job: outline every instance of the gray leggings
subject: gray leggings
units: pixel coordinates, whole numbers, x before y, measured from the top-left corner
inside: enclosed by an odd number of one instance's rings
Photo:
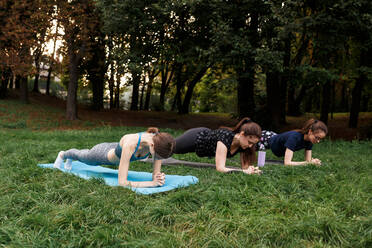
[[[198,133],[205,130],[209,130],[208,128],[202,127],[198,127],[200,128],[195,128],[187,130],[185,133],[175,139],[176,142],[174,154],[183,154],[193,152],[195,152],[195,143]]]
[[[64,152],[63,159],[66,159],[77,160],[86,164],[91,165],[118,165],[109,161],[107,157],[108,152],[112,149],[114,149],[118,146],[119,142],[114,142],[116,143],[101,143],[96,145],[90,149],[84,149],[80,150],[76,149],[70,149]]]

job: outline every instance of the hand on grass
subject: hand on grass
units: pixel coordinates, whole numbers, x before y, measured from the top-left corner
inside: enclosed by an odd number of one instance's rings
[[[312,158],[310,162],[312,164],[317,165],[321,165],[321,160],[314,158]]]
[[[153,180],[154,184],[154,186],[163,186],[165,182],[165,174],[160,172],[159,172],[157,173],[156,173]]]
[[[250,166],[246,169],[241,170],[243,171],[243,173],[251,175],[252,174],[261,174],[262,171],[257,167],[251,166]]]

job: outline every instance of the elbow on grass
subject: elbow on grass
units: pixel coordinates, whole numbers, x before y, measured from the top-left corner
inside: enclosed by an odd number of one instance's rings
[[[124,180],[126,181],[119,182],[119,186],[126,187],[130,186],[128,187],[132,186],[131,185],[129,181],[128,180]]]
[[[292,162],[290,161],[284,161],[284,166],[291,166],[292,164]]]
[[[229,172],[225,169],[227,168],[222,168],[216,167],[216,170],[219,172],[224,173]]]

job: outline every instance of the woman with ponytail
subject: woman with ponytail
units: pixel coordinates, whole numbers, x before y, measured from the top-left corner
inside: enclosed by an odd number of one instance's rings
[[[181,154],[195,152],[200,157],[215,157],[216,169],[221,172],[241,171],[248,174],[257,174],[261,171],[256,167],[252,166],[255,161],[255,145],[259,140],[261,136],[261,127],[247,117],[241,120],[234,128],[226,127],[220,127],[219,129],[213,130],[204,127],[194,128],[187,131],[182,135],[176,139],[176,146],[174,152],[176,154]],[[226,168],[226,159],[237,154],[240,153],[241,169]]]
[[[288,165],[293,166],[310,164],[321,165],[320,159],[312,158],[312,148],[313,144],[316,144],[327,135],[328,129],[326,125],[321,121],[315,119],[311,119],[306,121],[302,128],[286,132],[279,134],[269,131],[262,130],[261,141],[257,144],[257,149],[262,150],[266,149],[270,149],[276,156],[280,157],[284,157],[284,165]],[[298,162],[292,161],[294,151],[305,149],[305,161]]]
[[[119,143],[101,143],[96,145],[90,149],[85,149],[81,150],[73,149],[59,152],[53,167],[60,168],[66,159],[65,169],[71,169],[72,160],[77,160],[89,165],[119,165],[118,178],[119,185],[123,186],[140,187],[151,187],[162,186],[165,182],[165,174],[160,172],[161,168],[161,160],[171,156],[175,147],[175,140],[170,134],[161,132],[161,134],[157,128],[151,127],[145,132],[124,135],[121,139]],[[151,155],[154,158],[153,173],[152,181],[138,182],[129,182],[127,179],[130,162],[146,158]]]

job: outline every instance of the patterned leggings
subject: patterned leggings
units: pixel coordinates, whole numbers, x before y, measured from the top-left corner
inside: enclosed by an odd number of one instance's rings
[[[81,150],[75,149],[70,149],[64,152],[63,157],[63,159],[68,159],[77,160],[86,164],[91,165],[103,165],[101,164],[110,165],[114,165],[113,163],[108,160],[107,156],[108,152],[112,149],[115,149],[118,144],[118,142],[114,142],[116,143],[101,143],[96,145],[90,149],[85,149]]]
[[[256,150],[263,151],[267,149],[270,149],[270,144],[269,140],[276,135],[278,134],[272,131],[262,130],[261,138],[259,142],[256,145]]]

